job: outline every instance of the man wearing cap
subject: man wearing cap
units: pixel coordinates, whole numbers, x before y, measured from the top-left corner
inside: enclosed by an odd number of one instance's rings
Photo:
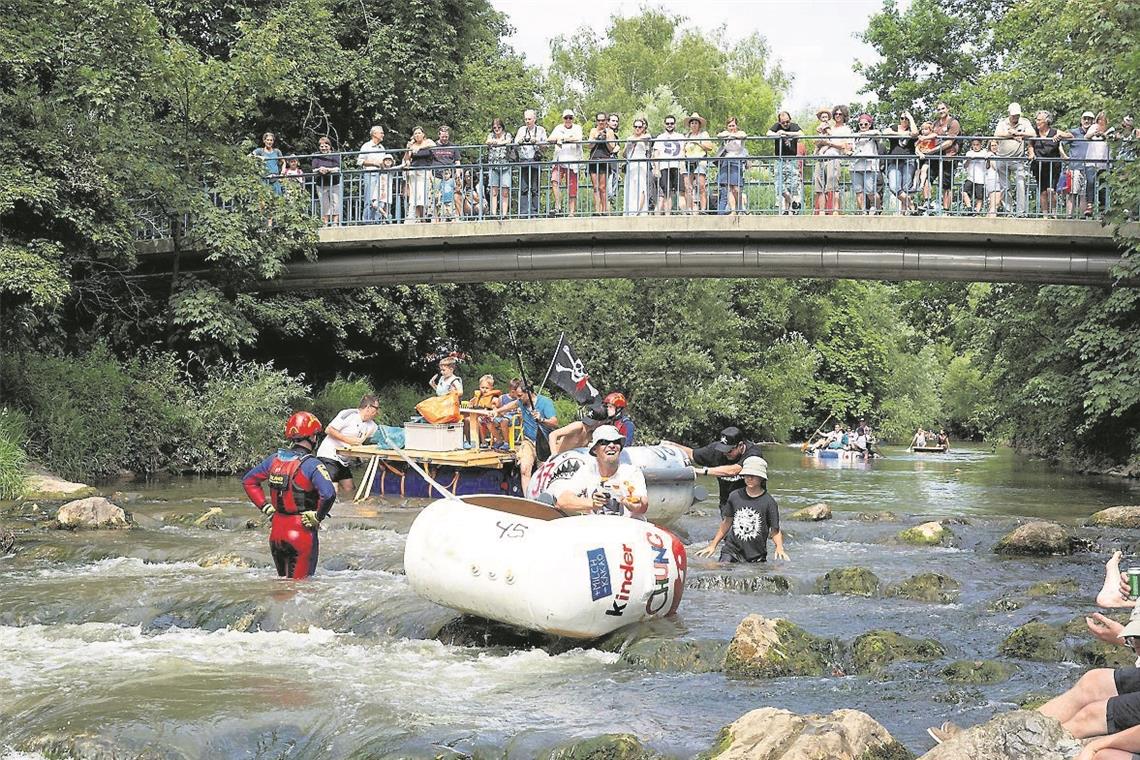
[[[573,216],[576,212],[576,200],[578,192],[578,169],[583,157],[582,148],[583,134],[580,125],[576,124],[574,111],[566,108],[562,115],[562,123],[550,131],[549,142],[556,144],[554,159],[555,164],[551,171],[551,185],[555,214],[561,214],[561,198],[560,185],[564,183],[567,189],[569,215]]]
[[[1026,189],[1027,172],[1026,155],[1027,145],[1026,140],[1036,138],[1036,132],[1027,120],[1021,118],[1021,106],[1016,102],[1010,102],[1008,109],[1008,118],[998,121],[994,135],[999,138],[994,161],[998,180],[998,188],[1003,194],[1003,206],[1008,211],[1014,211],[1014,203],[1009,194],[1011,174],[1015,185],[1016,213],[1024,216],[1028,205]],[[1030,143],[1030,158],[1032,158],[1032,148]]]
[[[556,505],[565,511],[584,513],[599,513],[643,517],[648,507],[648,495],[643,473],[634,464],[619,462],[625,438],[613,425],[601,425],[595,429],[591,437],[589,450],[594,462],[585,462],[574,475],[556,486]]]
[[[767,461],[760,457],[747,457],[739,471],[744,481],[744,487],[733,492],[721,509],[722,520],[716,534],[707,546],[697,552],[697,556],[712,557],[719,544],[721,548],[719,560],[723,562],[767,562],[767,542],[770,536],[775,546],[775,558],[787,560],[788,556],[784,549],[782,535],[779,528],[778,504],[767,491]]]
[[[698,449],[692,449],[683,445],[667,441],[661,443],[681,450],[689,461],[693,462],[693,471],[699,475],[712,475],[718,478],[720,489],[719,503],[722,509],[732,491],[744,488],[744,482],[740,476],[741,464],[746,457],[762,457],[760,445],[746,440],[738,427],[730,426],[722,430],[718,438],[706,446]]]

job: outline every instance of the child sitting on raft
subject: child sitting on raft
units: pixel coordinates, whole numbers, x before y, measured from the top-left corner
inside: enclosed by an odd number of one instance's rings
[[[474,447],[479,448],[485,444],[492,447],[499,448],[506,442],[500,425],[492,422],[493,415],[485,415],[467,414],[467,431],[468,439]],[[478,387],[470,400],[462,403],[468,408],[492,411],[497,410],[501,403],[502,391],[495,388],[495,377],[489,373],[480,378]]]

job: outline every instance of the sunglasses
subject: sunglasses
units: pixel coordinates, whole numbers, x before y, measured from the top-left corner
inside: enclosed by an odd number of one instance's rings
[[[620,446],[624,444],[624,439],[619,440],[604,440],[599,442],[599,444],[606,447],[613,446]]]
[[[379,411],[380,407],[378,404],[371,404],[366,406],[366,408],[370,408]]]
[[[665,122],[665,126],[667,127],[671,127],[675,126],[675,122]]]

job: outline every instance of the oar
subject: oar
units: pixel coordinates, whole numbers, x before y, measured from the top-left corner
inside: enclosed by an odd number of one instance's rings
[[[835,412],[831,412],[815,432],[801,446],[801,452],[805,452],[808,448],[812,440],[819,434],[822,429],[833,416]]]

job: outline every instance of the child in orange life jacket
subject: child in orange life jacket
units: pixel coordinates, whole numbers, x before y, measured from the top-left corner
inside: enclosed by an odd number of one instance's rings
[[[489,438],[489,446],[497,447],[505,441],[499,425],[491,423],[494,415],[482,415],[468,414],[467,419],[467,430],[468,438],[477,449]],[[469,408],[487,410],[497,410],[501,403],[502,392],[494,387],[495,379],[493,375],[485,374],[479,379],[479,386],[469,401],[463,403]]]
[[[272,556],[279,576],[300,579],[310,576],[315,570],[319,554],[318,532],[320,523],[329,513],[336,497],[336,490],[324,465],[313,454],[316,444],[316,437],[322,428],[320,421],[310,412],[298,412],[291,416],[285,425],[285,438],[291,442],[291,448],[278,450],[249,471],[243,478],[243,487],[251,502],[271,520],[270,545]],[[269,499],[264,493],[262,483],[268,481]]]

